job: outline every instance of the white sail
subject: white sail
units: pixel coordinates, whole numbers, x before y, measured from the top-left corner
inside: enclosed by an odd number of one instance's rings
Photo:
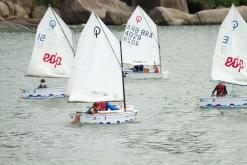
[[[121,66],[120,46],[119,42],[106,26],[104,24],[96,14],[92,12],[90,17],[81,34],[78,45],[73,69],[71,78],[69,94],[70,94],[69,101],[72,102],[85,102],[108,101],[123,101],[122,71]]]
[[[218,81],[222,81],[234,84],[243,85],[247,85],[247,70],[246,66],[247,58],[247,25],[235,6],[233,4],[228,14],[224,20],[220,28],[217,41],[214,55],[213,59],[212,72],[212,79]]]
[[[136,65],[136,64],[151,65],[160,65],[158,36],[157,29],[157,28],[155,24],[151,19],[145,12],[141,7],[137,6],[137,7],[129,19],[126,26],[122,41],[123,63],[131,64]]]
[[[35,42],[32,54],[27,73],[27,75],[31,76],[50,77],[68,77],[70,76],[74,60],[74,54],[73,50],[74,48],[73,37],[73,33],[54,10],[50,6],[46,12],[38,26],[36,34]]]

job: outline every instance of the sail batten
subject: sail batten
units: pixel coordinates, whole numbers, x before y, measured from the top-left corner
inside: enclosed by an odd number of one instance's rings
[[[139,6],[138,6],[132,14],[127,23],[124,34],[122,40],[123,62],[123,63],[136,65],[140,64],[145,65],[160,65],[159,45],[158,40],[158,36],[157,27],[150,17],[146,14],[144,10]]]
[[[42,77],[58,77],[67,78],[70,76],[73,64],[74,58],[74,53],[73,46],[74,48],[73,36],[73,32],[69,28],[50,6],[46,12],[39,24],[37,29],[34,46],[31,58],[28,69],[26,74],[29,76]]]
[[[213,59],[212,72],[212,80],[222,81],[233,84],[243,85],[247,85],[247,70],[246,66],[247,58],[247,25],[237,9],[233,4],[232,6],[222,24],[221,24],[216,45]]]
[[[75,61],[70,81],[69,90],[69,102],[87,102],[110,101],[123,101],[122,70],[120,63],[119,65],[120,57],[120,47],[119,42],[106,26],[95,13],[92,13],[80,36],[78,47],[76,52]]]

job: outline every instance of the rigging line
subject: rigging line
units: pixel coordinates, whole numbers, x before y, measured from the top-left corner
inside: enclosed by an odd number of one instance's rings
[[[210,82],[218,82],[216,83],[221,82],[228,84],[242,86],[247,86],[247,85],[244,85],[233,83],[228,82],[220,80],[212,80],[211,78]]]
[[[103,32],[104,32],[104,34],[108,42],[108,43],[110,46],[114,54],[115,58],[116,58],[119,65],[121,68],[121,63],[118,58],[115,51],[114,50],[105,32],[101,24],[97,15],[93,12],[97,19],[97,20],[101,27]],[[121,69],[122,71],[122,68]]]
[[[152,31],[152,30],[146,19],[144,14],[142,10],[142,8],[140,8],[140,11],[145,21],[148,26],[149,30],[154,34],[156,34]],[[158,40],[155,36],[155,35],[154,36],[155,40],[159,46],[159,41]],[[158,36],[158,33],[157,34]]]
[[[67,41],[75,57],[75,55],[74,46],[71,45],[68,38],[67,37],[59,21],[58,20],[58,19],[53,9],[49,3],[49,8],[50,6],[51,10],[55,17],[63,33],[63,34]],[[72,33],[72,38],[74,35],[74,33],[70,30]]]
[[[148,22],[147,21],[145,16],[142,10],[143,9],[138,6],[140,9],[140,11],[144,19],[144,20],[148,26],[149,29],[152,33],[155,34],[153,31],[152,30]],[[160,67],[160,71],[161,69],[161,60],[160,49],[159,38],[157,38],[156,39],[155,35],[154,36],[154,38],[155,40],[158,45],[159,49],[159,53]],[[157,37],[158,37],[158,28],[156,25],[157,29]]]

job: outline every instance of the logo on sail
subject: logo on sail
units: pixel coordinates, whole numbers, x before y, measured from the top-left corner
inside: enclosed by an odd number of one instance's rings
[[[237,56],[237,58],[229,57],[228,57],[225,63],[225,66],[228,67],[238,68],[238,72],[240,72],[242,71],[240,70],[244,68],[244,61],[243,60],[238,58]]]
[[[55,69],[57,65],[63,65],[61,64],[62,58],[62,57],[57,56],[57,53],[53,54],[55,55],[50,55],[49,53],[45,53],[45,55],[43,57],[43,61],[46,62],[51,63],[49,64],[54,64]]]
[[[233,32],[238,26],[238,21],[234,20],[233,19],[232,24]]]
[[[49,24],[52,29],[54,29],[56,26],[56,21],[55,20],[51,20]]]
[[[101,29],[97,26],[95,26],[94,30],[94,34],[96,37],[97,39],[97,36],[101,33]]]
[[[137,24],[142,21],[142,17],[141,16],[137,16],[136,19]]]

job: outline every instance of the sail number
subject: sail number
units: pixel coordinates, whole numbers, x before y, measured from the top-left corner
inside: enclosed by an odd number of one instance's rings
[[[225,66],[228,67],[238,68],[238,72],[240,72],[242,68],[243,70],[244,66],[244,61],[243,60],[238,58],[228,57],[225,63]]]
[[[62,58],[62,57],[57,56],[57,52],[55,55],[50,55],[49,53],[45,53],[43,57],[43,61],[46,62],[51,63],[49,64],[54,64],[55,69],[57,65],[63,65],[61,64]]]
[[[39,34],[37,39],[39,40],[37,41],[44,41],[46,37],[47,36],[43,34]]]
[[[124,35],[123,42],[124,42],[131,45],[139,46],[139,41],[143,38],[141,37],[145,37],[152,38],[153,37],[153,33],[148,31],[148,30],[141,29],[137,27],[129,25],[126,28]]]

